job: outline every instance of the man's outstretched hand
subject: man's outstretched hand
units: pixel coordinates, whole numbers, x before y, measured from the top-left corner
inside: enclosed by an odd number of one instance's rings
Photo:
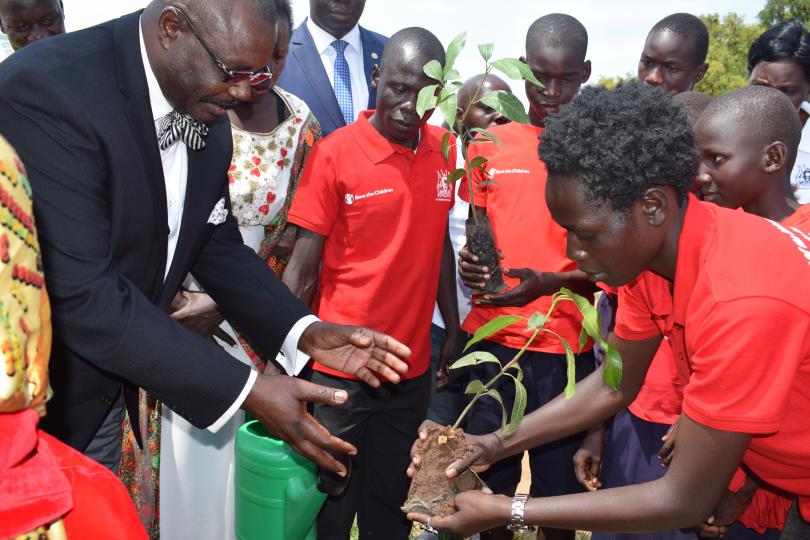
[[[333,436],[308,413],[306,406],[308,402],[337,406],[342,404],[349,398],[345,391],[314,384],[304,380],[284,375],[259,375],[243,406],[253,416],[275,437],[287,442],[294,450],[319,466],[342,476],[346,474],[346,468],[327,451],[331,451],[344,454],[354,455],[358,452],[355,447],[339,438]]]
[[[378,387],[380,382],[375,373],[394,383],[400,382],[401,374],[407,373],[408,365],[405,361],[412,354],[408,347],[387,335],[361,327],[340,325],[322,322],[315,322],[305,329],[299,341],[298,348],[326,367],[357,377],[373,387]]]

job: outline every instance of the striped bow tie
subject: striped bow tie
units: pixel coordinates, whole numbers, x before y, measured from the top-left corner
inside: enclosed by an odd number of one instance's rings
[[[179,140],[192,150],[201,150],[205,145],[205,138],[208,133],[208,127],[203,123],[187,114],[183,114],[173,110],[165,116],[161,118],[160,123],[159,146],[161,150],[165,150]]]

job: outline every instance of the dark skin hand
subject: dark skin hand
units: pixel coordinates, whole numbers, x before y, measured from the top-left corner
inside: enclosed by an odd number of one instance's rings
[[[599,531],[643,532],[688,527],[692,523],[703,521],[715,508],[750,441],[750,435],[711,429],[682,416],[679,440],[687,450],[674,457],[672,465],[663,478],[643,484],[563,496],[531,499],[526,505],[524,517],[526,523],[564,529],[582,529]],[[511,513],[511,498],[490,495],[479,492],[466,492],[455,497],[457,513],[444,517],[431,517],[431,526],[437,529],[467,536],[481,530],[509,523]],[[409,513],[409,518],[425,523],[428,516]]]
[[[319,266],[322,258],[323,248],[326,237],[299,226],[292,254],[282,277],[282,282],[306,305],[311,306],[317,290]]]
[[[576,478],[581,485],[589,491],[596,491],[602,487],[600,475],[604,445],[604,425],[601,424],[589,430],[579,449],[575,454],[573,459]]]
[[[464,434],[471,449],[465,457],[450,464],[447,469],[447,477],[453,477],[470,466],[487,466],[504,458],[590,428],[608,419],[629,405],[635,398],[643,381],[650,363],[661,341],[660,337],[637,341],[624,341],[612,334],[608,338],[608,342],[618,348],[623,361],[623,374],[618,391],[614,391],[603,382],[603,373],[601,368],[578,383],[575,394],[569,399],[560,395],[542,407],[524,417],[516,432],[507,439],[499,431],[480,436]],[[411,476],[421,464],[421,456],[415,453],[415,445],[411,453],[412,461],[407,473]],[[427,422],[419,428],[419,437],[425,439]]]
[[[695,527],[701,537],[710,538],[722,537],[726,534],[728,526],[738,519],[751,504],[754,494],[759,487],[756,481],[750,476],[746,476],[745,485],[737,493],[727,490],[714,512],[708,519]],[[673,458],[680,419],[672,425],[662,439],[664,443],[658,454],[663,466],[669,466]]]
[[[202,292],[178,291],[172,301],[170,317],[176,320],[186,328],[207,338],[217,337],[232,346],[236,344],[232,338],[219,327],[225,319],[216,304],[210,296]]]
[[[449,366],[459,357],[463,347],[463,341],[458,312],[457,293],[455,279],[455,265],[453,248],[448,229],[445,236],[437,295],[437,303],[440,313],[445,324],[445,338],[441,348],[436,385],[437,389],[444,387],[447,383]]]
[[[474,300],[475,304],[500,307],[515,306],[524,306],[540,297],[553,294],[565,287],[579,294],[588,295],[596,291],[597,287],[587,277],[584,273],[578,270],[567,272],[543,272],[538,270],[527,268],[510,269],[504,268],[503,272],[506,276],[519,279],[521,283],[504,293],[496,294],[477,295]],[[470,252],[466,246],[459,251],[458,270],[463,282],[472,290],[474,295],[485,286],[486,281],[491,277],[488,267],[478,265],[478,257]],[[481,215],[486,215],[486,208],[476,207],[477,212]],[[499,251],[499,257],[503,260],[503,253]]]
[[[348,396],[344,391],[313,384],[297,378],[277,375],[260,375],[241,407],[249,412],[277,437],[291,445],[295,450],[321,467],[344,476],[347,469],[327,451],[352,455],[356,454],[356,447],[332,435],[307,412],[307,403],[318,403],[335,406],[343,404]],[[388,336],[360,327],[315,322],[306,328],[299,339],[298,348],[316,361],[328,367],[357,377],[373,387],[381,386],[375,373],[396,384],[409,367],[405,361],[411,353],[408,347]]]

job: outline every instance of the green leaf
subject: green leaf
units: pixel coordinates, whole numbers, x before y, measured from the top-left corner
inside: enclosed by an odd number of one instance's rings
[[[543,326],[548,322],[548,318],[536,311],[529,319],[527,327],[527,331],[533,331]]]
[[[473,128],[469,131],[482,135],[487,138],[492,142],[496,144],[501,145],[500,139],[496,136],[490,132],[482,128]]]
[[[537,86],[543,87],[542,83],[535,77],[528,65],[518,59],[510,58],[503,58],[492,62],[492,66],[500,71],[509,78],[515,80],[526,80]]]
[[[492,319],[477,329],[473,336],[465,346],[464,351],[473,345],[493,335],[520,320],[524,320],[523,317],[511,315],[505,315]]]
[[[619,351],[613,346],[605,342],[601,344],[605,349],[605,354],[603,380],[609,387],[615,391],[619,389],[622,376],[622,360]]]
[[[443,80],[443,70],[441,65],[438,60],[435,59],[428,62],[423,68],[424,73],[433,79],[440,82]]]
[[[464,177],[467,173],[466,169],[462,168],[457,168],[450,172],[447,179],[448,183],[453,183]]]
[[[477,184],[477,187],[480,188],[485,187],[491,184],[493,185],[497,185],[499,184],[495,181],[491,180],[487,180]]]
[[[500,394],[497,390],[493,389],[488,389],[484,395],[490,396],[496,400],[500,405],[501,410],[502,414],[502,430],[505,430],[507,425],[507,412]]]
[[[460,78],[460,74],[457,70],[453,69],[452,69],[447,72],[444,75],[445,80],[449,81],[453,81]]]
[[[479,44],[478,47],[480,53],[485,62],[489,61],[493,53],[494,45],[490,43],[491,44]]]
[[[560,288],[560,295],[566,296],[573,300],[583,317],[582,326],[587,333],[594,341],[599,342],[603,341],[598,313],[593,303],[584,297],[577,294],[566,288]]]
[[[487,163],[487,158],[483,156],[477,156],[470,161],[467,168],[471,170],[481,167]]]
[[[484,388],[484,383],[479,380],[472,380],[468,385],[465,390],[465,394],[477,394],[481,392]]]
[[[459,81],[446,81],[445,86],[450,92],[455,92],[463,86],[463,83]]]
[[[491,353],[483,351],[475,351],[466,355],[452,364],[449,368],[456,369],[488,362],[497,364],[500,366],[501,364],[497,357]]]
[[[448,46],[446,52],[446,58],[444,70],[445,75],[451,71],[459,54],[466,44],[467,32],[465,31],[454,38]]]
[[[527,403],[527,395],[525,387],[521,382],[515,380],[515,398],[509,423],[504,433],[507,437],[513,434],[517,429],[524,415]]]
[[[443,115],[448,126],[452,126],[456,124],[457,108],[457,98],[456,94],[451,93],[439,102],[439,108]]]
[[[565,350],[567,367],[567,383],[564,392],[566,399],[570,398],[575,394],[576,380],[576,367],[575,356],[569,344],[563,338],[562,341]]]
[[[420,91],[417,98],[416,111],[420,118],[424,116],[426,112],[435,108],[437,102],[436,91],[440,85],[437,84],[424,86]]]
[[[441,142],[441,151],[445,161],[449,164],[449,155],[451,146],[450,141],[453,136],[452,132],[448,131],[443,135]]]
[[[586,330],[583,327],[580,332],[579,341],[579,347],[577,351],[582,352],[587,343],[588,339],[588,335]]]
[[[529,124],[529,117],[519,99],[515,96],[507,92],[499,90],[488,94],[482,97],[480,101],[486,105],[494,109],[510,120],[525,124]]]

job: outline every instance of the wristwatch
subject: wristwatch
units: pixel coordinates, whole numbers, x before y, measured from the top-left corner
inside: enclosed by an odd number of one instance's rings
[[[534,526],[526,524],[524,518],[525,504],[529,498],[529,494],[518,493],[513,497],[511,509],[511,520],[507,527],[508,530],[515,532],[531,532],[535,530]]]

